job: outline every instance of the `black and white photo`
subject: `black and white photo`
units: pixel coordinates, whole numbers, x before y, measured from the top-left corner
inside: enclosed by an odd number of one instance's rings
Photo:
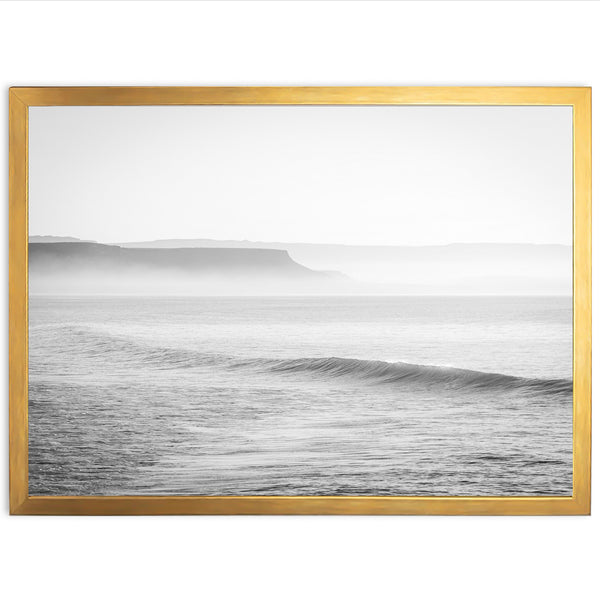
[[[29,493],[34,496],[198,495],[203,496],[572,496],[573,483],[572,108],[567,106],[44,106],[29,108]]]

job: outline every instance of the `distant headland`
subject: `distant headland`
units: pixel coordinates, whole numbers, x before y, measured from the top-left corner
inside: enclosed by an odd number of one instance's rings
[[[159,240],[110,244],[82,240],[69,236],[30,236],[30,280],[32,291],[92,289],[159,293],[226,294],[412,294],[435,295],[570,295],[572,288],[572,247],[560,244],[494,243],[460,243],[432,246],[364,246],[356,245],[217,240],[202,238]]]

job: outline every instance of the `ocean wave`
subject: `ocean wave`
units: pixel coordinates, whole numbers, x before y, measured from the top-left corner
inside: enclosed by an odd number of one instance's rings
[[[379,384],[418,383],[429,385],[442,385],[450,387],[463,387],[484,389],[520,389],[538,393],[555,394],[572,394],[572,381],[567,379],[538,379],[449,367],[415,364],[400,362],[390,362],[349,358],[328,357],[326,358],[307,358],[280,360],[268,359],[257,359],[249,361],[240,361],[239,366],[265,367],[272,372],[281,373],[309,373],[334,377],[349,377]]]
[[[204,368],[221,368],[231,370],[252,370],[284,375],[305,375],[326,378],[346,378],[373,384],[407,384],[488,390],[520,390],[537,394],[572,395],[573,384],[571,379],[551,379],[531,378],[451,367],[339,357],[322,357],[279,359],[265,357],[246,359],[229,355],[209,353],[187,348],[160,347],[140,340],[134,341],[124,336],[112,335],[105,331],[93,328],[63,326],[61,349],[64,353],[73,352],[73,345],[63,343],[66,339],[75,343],[80,354],[93,358],[97,356],[112,357],[120,364],[124,365],[133,361],[139,365],[162,370]]]

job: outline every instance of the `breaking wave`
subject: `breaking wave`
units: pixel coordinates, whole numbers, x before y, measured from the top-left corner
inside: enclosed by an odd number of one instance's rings
[[[241,361],[239,364],[258,367],[263,366],[273,372],[282,373],[308,373],[336,377],[350,377],[380,384],[409,383],[419,383],[427,385],[439,385],[485,389],[521,389],[538,393],[557,394],[571,394],[573,388],[571,379],[535,379],[449,367],[444,367],[396,362],[392,363],[383,361],[333,357],[327,358],[308,358],[281,360],[261,359],[250,361]]]
[[[201,368],[221,368],[229,370],[252,370],[284,375],[304,375],[323,378],[343,378],[359,380],[369,384],[410,384],[435,387],[462,388],[485,390],[519,390],[537,394],[572,395],[573,384],[571,379],[551,379],[531,378],[450,367],[336,357],[280,359],[270,358],[252,358],[246,359],[229,355],[213,354],[191,349],[159,347],[130,339],[125,336],[115,336],[102,331],[79,327],[62,327],[61,346],[57,351],[73,352],[72,348],[65,340],[75,344],[80,355],[92,358],[100,356],[112,359],[121,365],[126,365],[132,362],[160,370],[169,370]],[[47,333],[56,335],[56,331]]]

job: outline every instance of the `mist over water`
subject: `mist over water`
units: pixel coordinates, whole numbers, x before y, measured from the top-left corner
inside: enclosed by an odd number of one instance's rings
[[[270,243],[208,240],[169,240],[111,245],[78,241],[74,238],[33,237],[29,247],[30,290],[34,293],[57,294],[110,294],[219,296],[224,295],[416,295],[570,295],[572,284],[572,248],[564,245],[504,244],[453,244],[445,246],[392,247]]]
[[[566,297],[95,297],[30,297],[30,494],[367,495],[571,495],[572,481],[571,299]]]

